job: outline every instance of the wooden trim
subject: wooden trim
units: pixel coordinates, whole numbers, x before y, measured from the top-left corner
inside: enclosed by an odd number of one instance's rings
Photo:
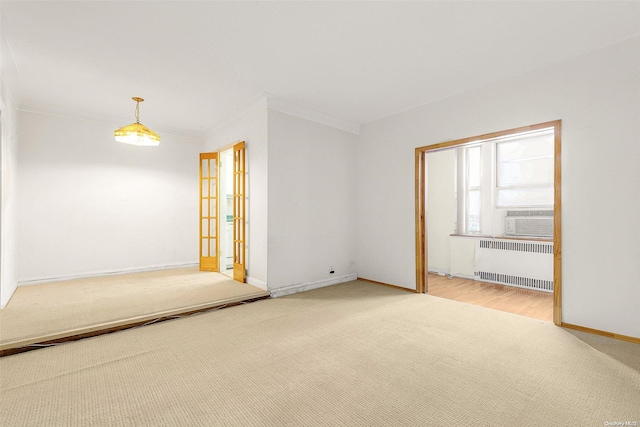
[[[426,207],[427,190],[426,185],[426,153],[434,151],[482,142],[513,134],[550,128],[554,128],[554,262],[554,301],[553,320],[556,325],[562,325],[562,301],[561,297],[562,283],[562,273],[561,222],[562,218],[561,189],[561,119],[537,124],[455,140],[415,148],[415,186],[416,192],[415,197],[416,209],[416,292],[426,293],[428,289],[426,265],[428,246]]]
[[[516,133],[519,133],[538,130],[553,127],[555,131],[557,124],[559,127],[560,120],[556,120],[533,125],[520,127],[504,131],[494,132],[476,136],[455,140],[424,146],[416,148],[416,152],[420,151],[423,152],[439,150],[474,143],[479,143],[484,141],[498,138]]]
[[[416,235],[415,239],[416,247],[416,293],[426,293],[428,288],[428,279],[426,261],[427,257],[426,234],[426,220],[425,216],[426,210],[426,204],[425,200],[426,192],[426,154],[416,148],[415,161],[415,205]]]
[[[221,147],[217,149],[217,153],[221,153],[225,151],[233,149],[234,146],[240,143],[244,143],[244,141],[238,140],[234,142]]]
[[[562,284],[562,220],[561,173],[561,121],[559,120],[554,123],[554,259],[553,263],[554,285],[554,298],[553,321],[555,325],[562,325],[562,300],[561,296]]]
[[[233,155],[234,159],[233,174],[233,238],[234,242],[233,265],[233,279],[240,282],[246,282],[246,157],[245,142],[242,141],[233,145]]]
[[[202,166],[204,158],[202,152],[199,157],[199,193],[198,197],[200,205],[199,206],[199,244],[198,242],[199,250],[199,267],[202,268],[202,256],[203,252],[202,247],[202,232],[203,234],[202,220],[203,208],[202,210],[203,196],[203,168]]]
[[[360,277],[356,277],[358,281],[362,281],[378,285],[380,285],[412,293],[417,293],[417,291],[415,290],[399,286],[386,283],[372,280]]]
[[[569,329],[571,329],[583,332],[607,337],[625,341],[630,342],[637,344],[640,344],[640,338],[623,335],[604,331],[590,328],[571,324],[562,322],[559,326]]]

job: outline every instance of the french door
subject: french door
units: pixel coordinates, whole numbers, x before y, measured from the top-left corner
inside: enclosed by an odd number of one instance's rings
[[[200,211],[200,271],[219,271],[219,217],[218,213],[219,209],[218,197],[219,191],[218,169],[219,165],[218,158],[218,153],[201,153],[200,158],[200,192],[201,196]],[[233,145],[233,213],[232,217],[233,235],[233,279],[240,282],[246,282],[246,156],[245,143],[241,142]],[[221,217],[226,220],[226,214]]]
[[[218,153],[201,153],[200,158],[200,270],[205,271],[219,271],[218,262],[218,237],[219,233],[218,212]]]
[[[245,166],[245,143],[241,142],[233,146],[233,155],[234,159],[233,166],[233,262],[233,279],[242,282],[246,282],[246,270],[245,263],[246,251],[245,236],[246,232],[245,223],[246,199],[245,196],[245,179],[246,175]]]

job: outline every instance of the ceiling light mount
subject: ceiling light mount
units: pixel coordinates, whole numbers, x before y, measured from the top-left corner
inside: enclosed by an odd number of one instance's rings
[[[136,122],[121,128],[115,131],[114,134],[116,141],[119,142],[140,146],[158,146],[160,141],[160,136],[139,122],[139,104],[145,100],[140,97],[132,97],[132,100],[136,102],[135,116]]]

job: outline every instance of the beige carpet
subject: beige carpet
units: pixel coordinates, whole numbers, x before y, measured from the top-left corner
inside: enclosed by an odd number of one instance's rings
[[[160,315],[169,315],[185,310],[240,301],[270,294],[262,290],[249,285],[237,282],[222,274],[202,272],[195,268],[183,268],[87,278],[19,287],[6,308],[0,311],[0,349],[11,348],[17,343],[33,343],[107,327],[130,323],[134,320],[144,320],[156,318]]]
[[[615,341],[614,357],[582,341],[577,336],[550,323],[426,295],[408,293],[365,282],[353,282],[284,297],[262,301],[75,342],[0,359],[1,381],[0,426],[490,426],[604,426],[606,422],[627,421],[640,423],[640,371],[622,361],[640,359],[640,345]]]

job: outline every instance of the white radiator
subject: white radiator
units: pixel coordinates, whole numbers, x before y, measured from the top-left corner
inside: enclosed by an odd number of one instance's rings
[[[532,241],[492,239],[479,239],[476,244],[474,277],[479,280],[547,292],[553,292],[553,243]]]

